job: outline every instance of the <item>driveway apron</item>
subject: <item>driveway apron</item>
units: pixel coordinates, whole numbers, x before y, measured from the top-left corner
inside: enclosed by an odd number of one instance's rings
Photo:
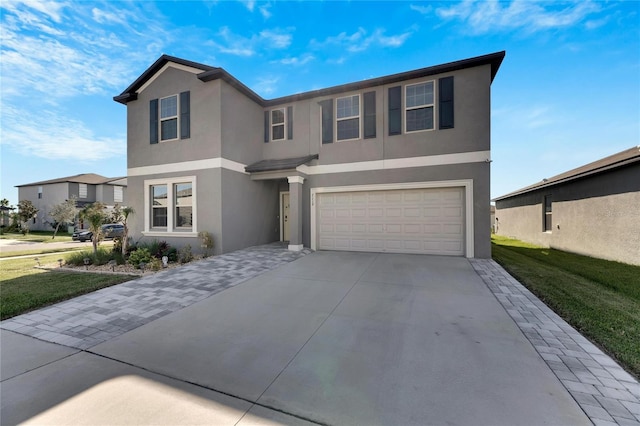
[[[204,299],[85,349],[56,350],[51,348],[28,369],[13,365],[2,381],[3,418],[55,423],[77,408],[97,404],[98,395],[115,395],[114,404],[133,400],[160,413],[170,404],[199,407],[188,420],[197,423],[217,412],[216,424],[256,424],[271,421],[287,424],[345,424],[389,425],[462,424],[487,425],[591,424],[587,416],[505,310],[466,258],[370,253],[316,252],[258,275]],[[135,418],[142,423],[164,418],[144,412]],[[8,339],[4,330],[3,343],[28,337],[13,335]],[[172,396],[157,402],[163,388]],[[172,411],[163,415],[165,420],[179,414]],[[200,270],[214,281],[213,272]]]

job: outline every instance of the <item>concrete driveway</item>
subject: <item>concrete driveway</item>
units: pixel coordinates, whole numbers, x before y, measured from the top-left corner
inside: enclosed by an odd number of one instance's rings
[[[2,423],[112,424],[119,423],[287,424],[386,425],[493,425],[592,424],[582,410],[515,324],[466,259],[451,257],[318,251],[82,352],[2,330]]]

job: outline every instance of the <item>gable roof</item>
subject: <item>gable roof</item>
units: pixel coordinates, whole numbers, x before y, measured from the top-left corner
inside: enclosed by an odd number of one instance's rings
[[[81,174],[65,177],[42,181],[19,185],[16,185],[16,187],[23,187],[30,186],[51,184],[62,183],[80,183],[97,185],[98,184],[107,184],[111,182],[125,178],[126,177],[108,178],[97,174],[90,173],[86,174]],[[126,180],[125,183],[126,186]]]
[[[589,176],[632,164],[640,162],[640,145],[612,155],[596,161],[560,174],[523,188],[499,197],[495,198],[494,201],[502,200],[539,189],[549,187]]]
[[[210,66],[166,55],[163,55],[124,91],[113,99],[117,102],[124,104],[137,99],[137,91],[169,62],[203,70],[201,74],[197,74],[197,78],[204,82],[222,79],[261,106],[267,106],[324,96],[388,84],[396,83],[401,81],[470,68],[485,65],[491,65],[491,80],[492,82],[505,56],[505,50],[494,53],[400,73],[331,87],[268,100],[264,99],[222,68]]]

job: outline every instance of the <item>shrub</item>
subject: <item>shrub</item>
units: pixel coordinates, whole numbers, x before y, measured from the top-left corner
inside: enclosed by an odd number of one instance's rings
[[[206,231],[202,231],[198,233],[198,235],[201,240],[201,248],[203,248],[203,253],[204,257],[208,257],[210,254],[211,249],[214,247],[214,243],[213,236],[212,234]]]
[[[147,248],[139,248],[131,252],[128,261],[128,263],[138,268],[141,262],[147,264],[152,258],[151,254]]]
[[[84,258],[89,258],[91,264],[98,265],[103,265],[114,259],[114,254],[108,249],[100,247],[95,254],[93,252],[85,251],[77,252],[69,254],[65,259],[65,263],[77,266],[84,266]]]
[[[150,260],[150,261],[147,266],[147,267],[153,271],[158,271],[162,269],[162,263],[160,259],[153,257]]]
[[[183,263],[188,263],[192,261],[193,260],[193,256],[192,252],[191,247],[188,243],[180,249],[178,254],[179,262],[185,264]]]

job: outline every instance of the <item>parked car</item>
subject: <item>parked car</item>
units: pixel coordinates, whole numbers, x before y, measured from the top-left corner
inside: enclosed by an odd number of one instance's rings
[[[105,224],[101,226],[103,237],[105,239],[112,239],[118,237],[122,237],[124,234],[124,225],[120,224]],[[92,231],[88,230],[77,230],[72,235],[72,240],[82,242],[91,240],[93,235]]]

